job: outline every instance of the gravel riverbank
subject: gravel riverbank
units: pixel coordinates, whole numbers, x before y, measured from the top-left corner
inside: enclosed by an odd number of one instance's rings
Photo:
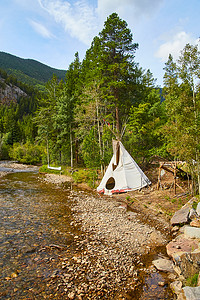
[[[136,296],[136,291],[141,283],[141,277],[152,272],[153,266],[146,268],[143,263],[142,257],[150,252],[156,247],[164,245],[167,243],[165,235],[155,228],[147,224],[143,223],[138,219],[137,214],[127,208],[126,204],[120,201],[115,198],[77,190],[71,190],[70,197],[74,203],[72,208],[74,220],[71,225],[80,227],[84,235],[73,236],[78,252],[74,257],[65,261],[66,274],[63,275],[68,291],[68,295],[69,299],[141,299]],[[58,184],[58,177],[55,182],[55,176],[48,175],[44,180]],[[149,291],[142,299],[150,299],[148,295]],[[63,183],[63,178],[59,175],[60,183]]]

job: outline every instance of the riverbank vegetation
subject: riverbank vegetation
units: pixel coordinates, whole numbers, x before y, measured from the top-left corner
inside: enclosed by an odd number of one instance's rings
[[[171,55],[165,65],[164,84],[163,89],[159,88],[150,70],[143,70],[135,60],[135,53],[138,47],[125,21],[120,19],[117,14],[113,13],[107,19],[101,32],[95,37],[82,62],[77,52],[66,73],[65,80],[59,80],[55,75],[47,82],[44,93],[34,90],[26,92],[27,96],[20,96],[16,102],[0,103],[0,152],[1,160],[10,157],[21,162],[66,165],[73,169],[82,166],[94,171],[98,169],[103,171],[108,164],[112,155],[112,138],[120,138],[128,151],[144,170],[152,161],[157,156],[171,160],[183,160],[187,162],[191,175],[200,187],[200,87],[198,82],[200,74],[200,57],[197,45],[186,45],[182,51],[178,60],[174,61]],[[200,188],[195,188],[196,193]]]

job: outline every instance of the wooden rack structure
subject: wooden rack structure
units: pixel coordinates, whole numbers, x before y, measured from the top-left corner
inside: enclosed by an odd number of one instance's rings
[[[162,176],[161,175],[161,171],[162,169],[173,174],[173,182],[171,184],[170,190],[173,186],[174,188],[174,192],[176,195],[176,189],[177,187],[184,191],[184,190],[177,182],[177,164],[181,163],[183,162],[174,161],[172,162],[160,162],[158,178],[157,188],[158,190],[163,188],[162,185],[161,180]]]

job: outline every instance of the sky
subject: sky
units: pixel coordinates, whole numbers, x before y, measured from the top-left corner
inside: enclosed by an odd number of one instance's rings
[[[178,59],[181,51],[187,43],[194,45],[199,44],[200,28],[199,16],[200,10],[200,0],[6,0],[0,0],[0,9],[1,13],[0,22],[0,51],[6,52],[24,58],[28,58],[37,60],[54,68],[67,70],[70,63],[74,61],[75,53],[78,52],[81,62],[85,56],[86,51],[90,48],[91,43],[94,37],[98,35],[103,28],[107,17],[114,12],[118,14],[120,18],[126,21],[133,36],[133,42],[140,44],[135,54],[135,61],[145,70],[150,69],[155,79],[157,79],[157,85],[162,87],[165,63],[167,62],[169,54],[172,54],[174,60]]]

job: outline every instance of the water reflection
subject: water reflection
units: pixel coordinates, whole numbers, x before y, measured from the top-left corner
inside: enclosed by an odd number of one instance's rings
[[[9,299],[13,294],[17,293],[18,297],[23,297],[24,290],[30,290],[35,283],[40,290],[43,285],[39,281],[40,276],[46,278],[56,266],[56,262],[58,262],[58,256],[56,259],[56,253],[59,249],[54,252],[55,257],[51,259],[52,252],[51,248],[44,252],[40,249],[54,245],[70,245],[77,230],[70,225],[72,218],[70,207],[71,201],[68,197],[69,193],[67,189],[63,190],[41,183],[38,174],[28,173],[12,173],[1,179],[0,186],[0,248],[1,288],[2,297]]]

